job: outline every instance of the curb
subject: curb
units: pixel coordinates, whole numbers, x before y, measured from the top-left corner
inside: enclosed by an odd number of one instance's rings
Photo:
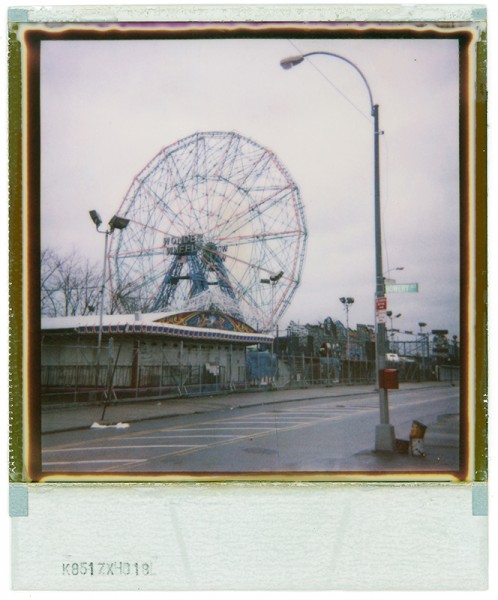
[[[126,419],[126,422],[137,423],[153,420],[175,418],[191,415],[195,415],[219,411],[223,412],[230,410],[250,408],[274,404],[284,403],[299,402],[305,400],[314,400],[340,398],[344,398],[352,396],[367,396],[378,393],[378,390],[347,392],[345,388],[343,393],[327,395],[312,396],[305,398],[286,398],[278,399],[270,397],[263,401],[255,401],[249,404],[236,404],[228,406],[202,410],[194,410],[187,412],[182,412],[160,415],[148,416]],[[80,426],[78,426],[42,431],[42,435],[48,435],[89,429],[91,425]],[[236,392],[229,394],[225,393],[213,394],[209,397],[215,398],[221,396],[225,397],[229,396],[234,397],[237,393]],[[108,407],[126,406],[132,402],[127,402],[118,402],[110,403]],[[264,393],[286,390],[263,390],[248,393]],[[406,387],[401,391],[411,391],[421,389],[418,387]],[[185,396],[177,396],[175,397],[167,397],[164,401],[181,399]],[[143,404],[152,402],[156,402],[160,399],[142,400]],[[441,386],[430,385],[423,386],[424,389]],[[49,410],[57,411],[61,409],[54,408]],[[103,407],[96,404],[95,407]],[[140,400],[133,402],[140,403]],[[186,399],[194,398],[193,396]]]
[[[234,405],[203,410],[194,410],[187,412],[174,413],[163,415],[159,415],[126,419],[126,422],[137,423],[150,420],[176,418],[184,416],[202,414],[219,411],[222,412],[240,409],[252,408],[256,406],[262,406],[282,403],[299,402],[305,400],[315,400],[322,399],[341,398],[353,396],[363,396],[377,393],[374,391],[369,392],[349,393],[339,394],[331,396],[314,396],[306,398],[276,399],[270,400],[263,402],[255,402],[248,404],[244,404]],[[78,426],[58,429],[54,429],[49,431],[42,431],[42,435],[45,435],[90,429],[90,425],[86,426]],[[123,403],[110,403],[107,408],[119,406]],[[151,401],[143,401],[146,402],[153,402]]]

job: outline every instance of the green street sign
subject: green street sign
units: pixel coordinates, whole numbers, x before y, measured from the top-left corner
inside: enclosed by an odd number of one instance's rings
[[[386,284],[386,293],[409,293],[418,292],[418,283],[407,283],[403,284]]]

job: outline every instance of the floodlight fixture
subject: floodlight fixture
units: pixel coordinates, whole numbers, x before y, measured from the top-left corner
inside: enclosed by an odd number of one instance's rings
[[[97,228],[102,224],[102,220],[99,214],[96,210],[93,210],[89,211],[90,216]]]
[[[270,276],[270,281],[275,283],[280,280],[284,273],[285,272],[281,271],[277,274],[273,275]]]
[[[347,307],[352,304],[354,303],[354,298],[350,297],[342,297],[340,298],[339,299],[341,303],[342,303]]]
[[[128,225],[129,223],[129,219],[124,218],[117,215],[114,215],[109,222],[110,232],[112,233],[115,229],[121,230],[125,229]]]
[[[289,57],[280,61],[280,64],[283,69],[287,70],[303,62],[304,58],[302,55],[298,56]]]

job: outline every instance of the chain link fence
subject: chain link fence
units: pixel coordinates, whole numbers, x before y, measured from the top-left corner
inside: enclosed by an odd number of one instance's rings
[[[47,403],[97,401],[103,398],[125,400],[187,396],[200,396],[223,392],[320,386],[376,384],[376,362],[364,360],[341,360],[337,358],[311,356],[304,354],[287,354],[278,356],[268,351],[250,351],[240,347],[223,346],[213,347],[202,346],[186,348],[181,345],[174,349],[157,345],[153,348],[138,344],[123,350],[117,345],[110,350],[105,346],[99,354],[97,346],[89,344],[49,344],[42,346],[42,364],[41,368],[42,402]],[[390,365],[398,370],[400,382],[418,382],[433,379],[438,375],[431,368],[415,362]],[[458,376],[452,371],[453,380]]]

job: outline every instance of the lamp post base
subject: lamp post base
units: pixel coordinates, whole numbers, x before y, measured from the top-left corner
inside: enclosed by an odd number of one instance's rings
[[[394,452],[395,448],[395,435],[394,426],[389,424],[380,424],[376,426],[375,433],[375,451],[381,451]]]

